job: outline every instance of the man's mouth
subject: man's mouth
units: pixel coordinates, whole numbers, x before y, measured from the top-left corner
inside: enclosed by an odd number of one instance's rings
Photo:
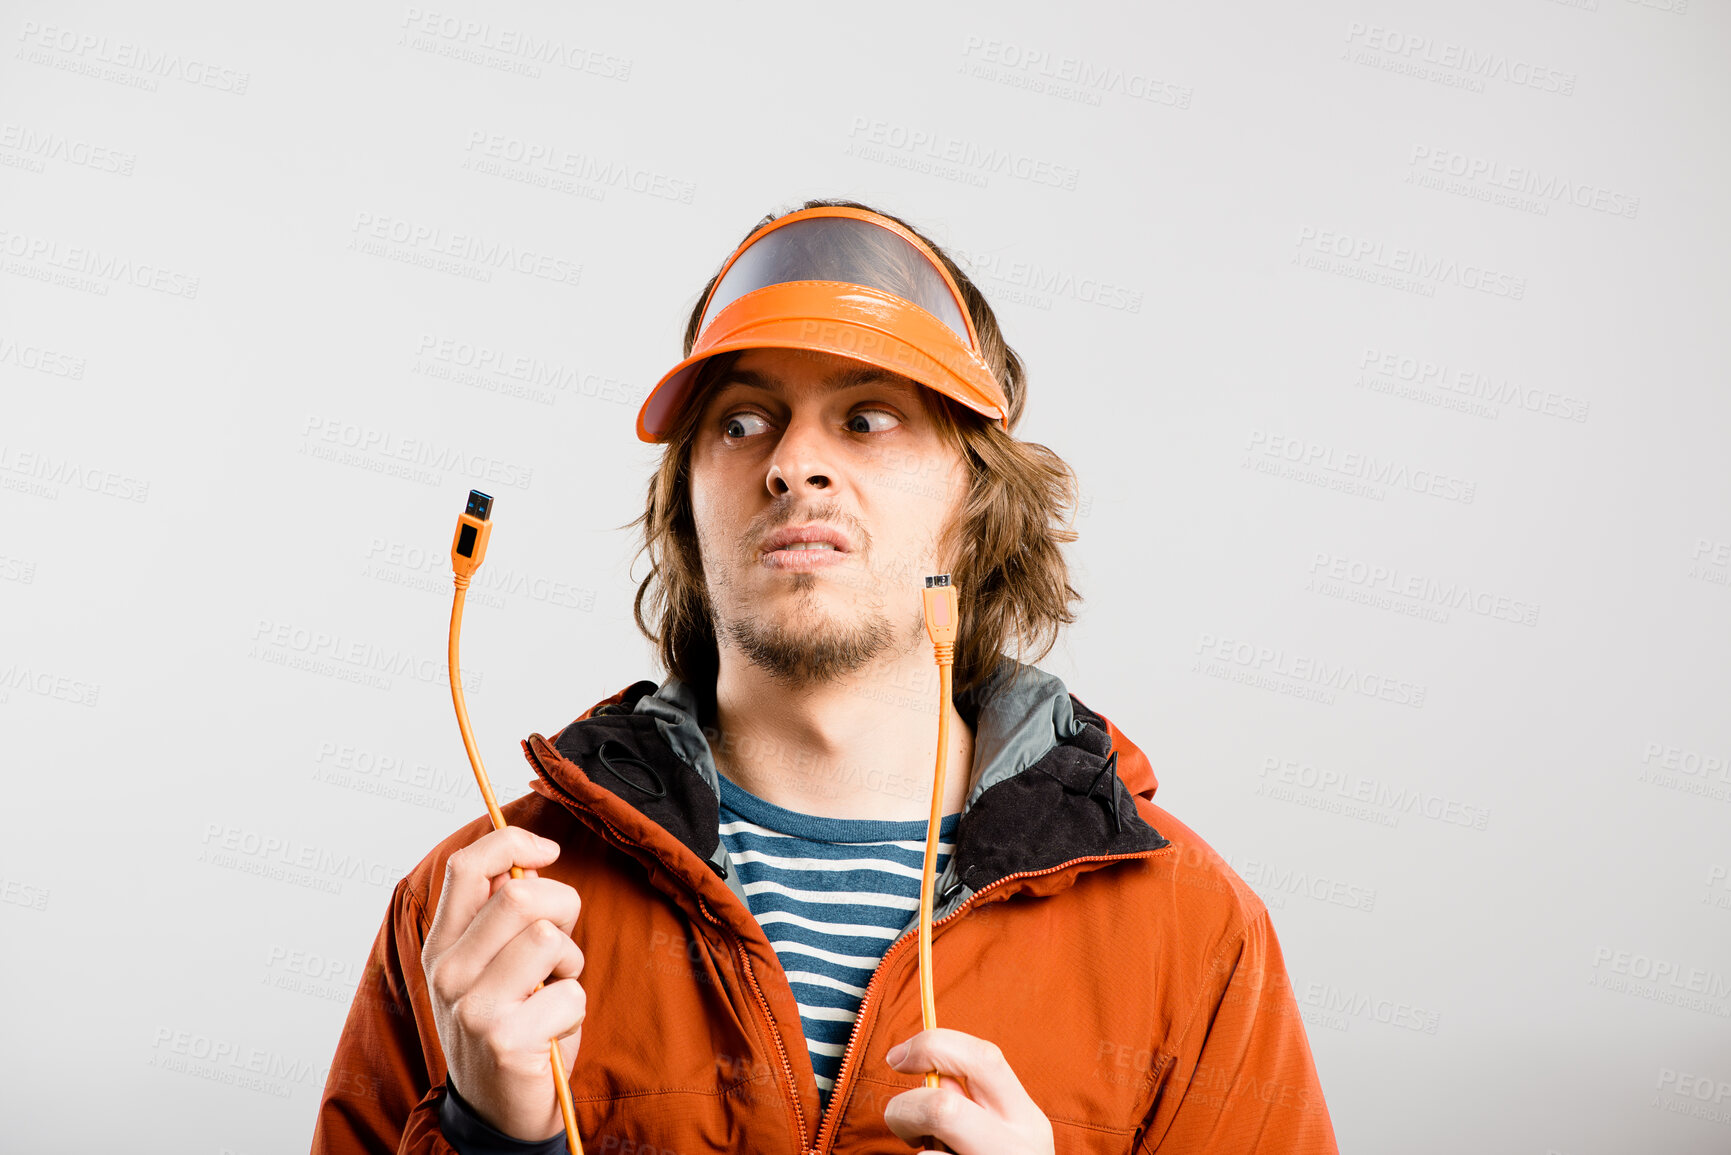
[[[793,542],[779,548],[762,552],[762,563],[766,568],[795,573],[810,572],[848,563],[851,554],[828,543],[814,542]]]

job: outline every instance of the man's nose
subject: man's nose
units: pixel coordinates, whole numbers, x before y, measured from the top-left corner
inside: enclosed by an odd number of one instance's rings
[[[833,486],[831,446],[817,418],[796,416],[790,422],[775,448],[766,480],[771,494],[778,497],[804,487],[825,491]]]

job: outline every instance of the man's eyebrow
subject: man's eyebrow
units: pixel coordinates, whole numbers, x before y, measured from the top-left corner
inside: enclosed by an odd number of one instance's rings
[[[847,389],[875,383],[903,386],[914,384],[902,376],[872,365],[861,364],[838,370],[827,377],[824,383],[833,389]],[[780,393],[781,382],[779,378],[750,369],[735,369],[728,372],[717,385],[712,395],[712,401],[741,388],[752,387]]]

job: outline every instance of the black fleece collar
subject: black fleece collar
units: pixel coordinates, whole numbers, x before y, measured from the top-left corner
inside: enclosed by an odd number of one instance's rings
[[[1011,875],[1044,872],[1079,859],[1125,856],[1159,849],[1169,842],[1142,818],[1119,775],[1104,720],[1066,693],[1073,732],[1065,736],[1060,725],[1057,741],[1025,767],[1016,768],[1014,758],[997,758],[975,780],[956,829],[954,854],[938,885],[934,921],[980,890]],[[689,732],[698,720],[685,711],[676,730],[655,715],[669,687],[643,710],[638,704],[659,690],[655,682],[642,680],[627,688],[622,701],[605,706],[559,731],[551,743],[560,755],[579,766],[590,780],[658,824],[731,885],[737,884],[719,835],[719,803],[712,761],[700,769],[675,743],[694,753]],[[991,710],[1013,699],[996,693],[1005,685],[1000,676],[983,691],[984,709]]]

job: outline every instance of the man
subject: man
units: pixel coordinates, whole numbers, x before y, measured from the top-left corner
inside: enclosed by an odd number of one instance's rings
[[[885,1152],[932,1138],[965,1155],[1076,1152],[1335,1153],[1335,1139],[1275,933],[1261,901],[1201,839],[1152,802],[1156,778],[1139,748],[1050,674],[1003,653],[1012,638],[1051,641],[1075,597],[1060,550],[1076,479],[1049,449],[1010,437],[1026,400],[1021,368],[982,296],[947,256],[900,220],[851,202],[815,201],[755,228],[707,287],[686,328],[685,358],[655,387],[637,418],[640,439],[668,444],[640,523],[653,564],[634,607],[669,676],[626,686],[554,735],[525,740],[535,791],[504,807],[508,830],[479,818],[444,840],[398,885],[337,1049],[313,1141],[314,1152],[555,1152],[567,1149],[548,1053],[556,1039],[587,1152]],[[932,943],[936,1028],[923,1031],[915,930],[941,708],[948,721]],[[951,574],[961,606],[951,699],[943,701],[921,603],[924,576]]]

